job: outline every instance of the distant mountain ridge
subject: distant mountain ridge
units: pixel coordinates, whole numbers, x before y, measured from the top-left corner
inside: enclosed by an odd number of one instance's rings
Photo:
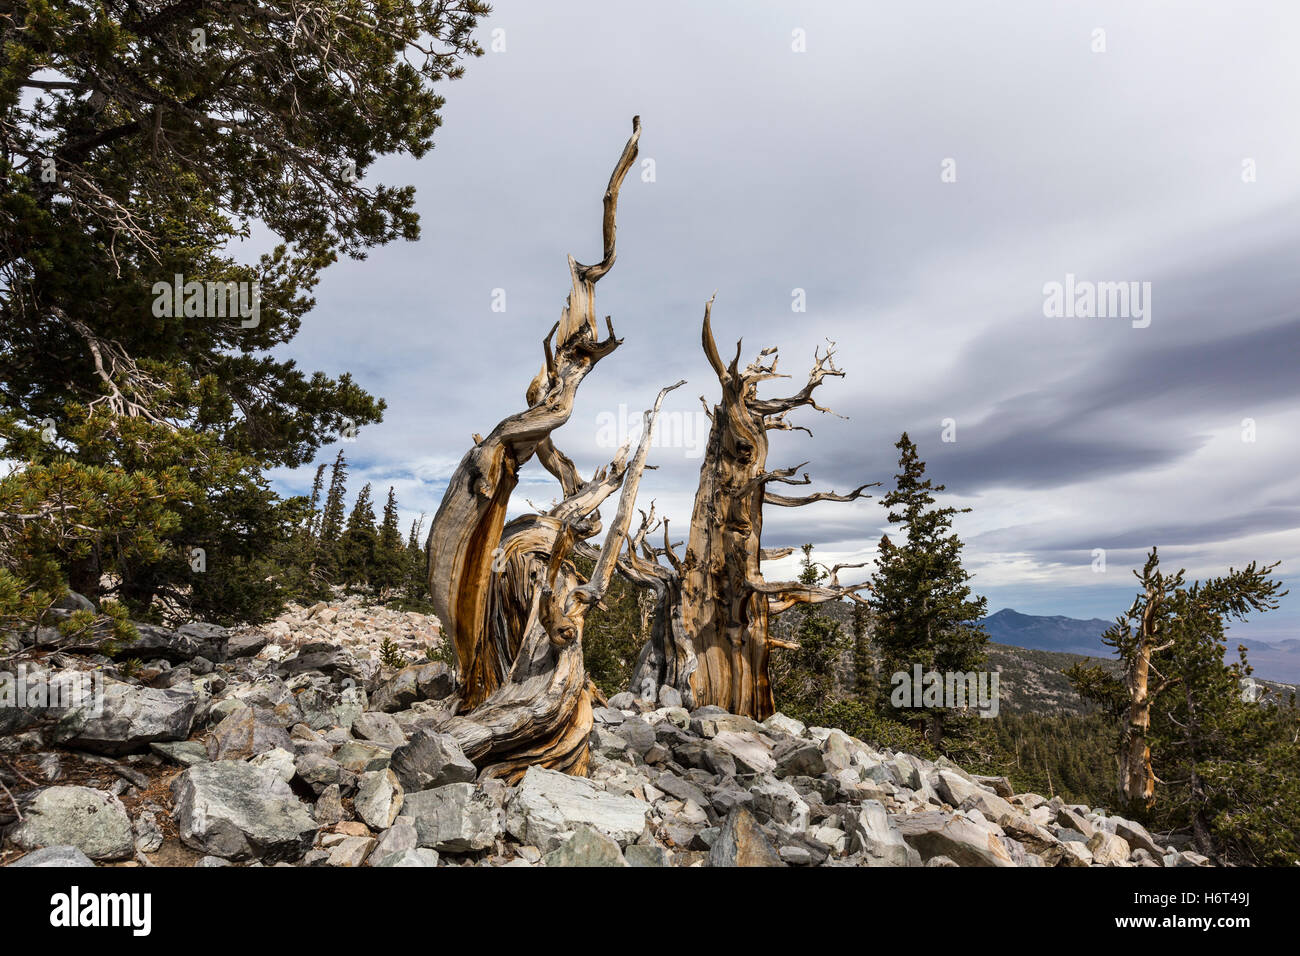
[[[1046,616],[1024,614],[1009,608],[1005,608],[983,619],[982,624],[991,641],[996,643],[1037,650],[1088,655],[1111,655],[1112,651],[1101,642],[1101,636],[1110,626],[1112,622],[1100,619],[1076,619],[1058,615]]]
[[[1101,636],[1113,623],[1100,619],[1076,619],[1058,615],[1048,616],[1024,614],[1008,607],[984,618],[982,626],[993,643],[1034,650],[1111,658],[1114,652],[1102,643]],[[1290,639],[1275,643],[1235,639],[1229,631],[1227,643],[1227,660],[1236,660],[1238,645],[1244,646],[1255,676],[1263,679],[1294,684],[1300,683],[1300,639]]]

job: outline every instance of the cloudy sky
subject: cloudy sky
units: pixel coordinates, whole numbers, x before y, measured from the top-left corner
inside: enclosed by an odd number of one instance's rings
[[[1274,3],[967,3],[615,2],[499,0],[479,31],[487,53],[445,88],[444,125],[429,156],[378,163],[371,180],[417,185],[424,237],[331,268],[318,290],[318,308],[290,349],[306,367],[351,372],[389,404],[386,420],[346,445],[354,484],[394,485],[406,516],[433,511],[471,436],[517,410],[568,288],[566,258],[599,259],[600,195],[636,114],[642,115],[641,165],[629,175],[620,203],[618,263],[597,288],[597,306],[626,341],[584,381],[572,419],[556,439],[586,473],[614,455],[620,417],[637,416],[663,384],[688,379],[664,404],[668,446],[656,449],[640,493],[685,528],[700,461],[700,394],[713,401],[719,390],[698,346],[703,303],[716,290],[714,325],[723,354],[777,345],[790,382],[772,382],[767,395],[800,388],[815,349],[832,339],[846,378],[827,380],[818,398],[846,418],[797,412],[813,432],[776,435],[768,466],[808,465],[815,490],[892,480],[898,433],[908,430],[952,503],[974,509],[957,521],[972,571],[991,608],[1109,619],[1126,608],[1135,584],[1129,572],[1150,545],[1197,576],[1256,559],[1283,561],[1283,578],[1300,583],[1300,373],[1300,71],[1300,6]],[[828,560],[870,560],[887,520],[876,500],[768,511],[765,545],[815,544]],[[1150,283],[1147,318],[1045,316],[1045,285],[1090,282]],[[1264,640],[1300,634],[1300,590],[1278,611],[1233,633]],[[557,486],[534,461],[517,493],[517,511],[550,503]],[[311,471],[274,475],[283,492],[305,491]],[[769,578],[789,576],[789,562],[768,567]]]

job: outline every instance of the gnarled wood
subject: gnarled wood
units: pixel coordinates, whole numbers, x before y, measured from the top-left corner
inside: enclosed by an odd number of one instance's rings
[[[676,688],[692,706],[717,704],[732,712],[764,719],[775,710],[767,669],[772,646],[782,646],[767,635],[769,617],[795,605],[855,596],[863,586],[840,588],[834,568],[827,586],[764,582],[760,561],[789,554],[791,549],[767,553],[761,543],[764,504],[797,507],[819,501],[851,501],[865,496],[866,484],[843,495],[828,491],[796,499],[767,491],[769,483],[808,484],[809,477],[794,478],[797,468],[767,471],[768,430],[808,430],[788,423],[787,413],[804,405],[829,413],[815,402],[812,394],[826,377],[844,375],[833,364],[831,351],[817,353],[805,388],[789,398],[763,399],[756,394],[759,383],[778,378],[776,348],[766,348],[745,369],[740,369],[741,342],[731,363],[724,364],[711,330],[711,298],[704,309],[702,348],[722,387],[721,401],[708,411],[711,424],[684,556],[678,559],[667,541],[662,552],[646,551],[646,561],[626,560],[624,572],[629,579],[655,589],[657,604],[655,627],[635,670],[631,690],[646,696],[664,684]],[[656,560],[658,555],[669,559],[667,567]]]
[[[544,362],[525,392],[527,408],[502,420],[486,437],[477,437],[451,478],[428,535],[428,582],[434,608],[459,657],[461,713],[447,725],[484,776],[515,777],[533,763],[582,774],[586,765],[586,737],[592,723],[581,651],[582,621],[589,603],[598,600],[604,586],[580,583],[568,557],[575,542],[599,532],[598,505],[620,487],[634,495],[654,422],[648,421],[642,445],[630,466],[623,453],[589,482],[582,482],[572,461],[555,447],[549,436],[569,419],[578,386],[594,366],[620,344],[607,317],[607,335],[603,339],[594,314],[594,286],[614,264],[618,190],[636,158],[641,123],[634,117],[633,130],[614,169],[603,198],[602,260],[590,266],[568,257],[571,287],[561,318],[543,340]],[[522,466],[535,455],[559,478],[565,499],[549,514],[525,516],[506,524],[506,510]],[[627,517],[620,532],[612,527],[605,546],[620,551]],[[620,504],[621,515],[632,506]]]

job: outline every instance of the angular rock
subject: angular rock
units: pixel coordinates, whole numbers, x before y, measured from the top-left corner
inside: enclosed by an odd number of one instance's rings
[[[773,755],[776,762],[774,772],[779,779],[794,776],[805,776],[814,777],[826,772],[826,765],[820,747],[815,743],[796,738],[783,745],[778,745]]]
[[[712,867],[778,867],[786,865],[765,836],[751,813],[742,808],[733,811],[727,818],[708,854],[706,865]]]
[[[365,691],[361,686],[336,686],[332,684],[317,684],[318,678],[305,688],[296,691],[296,698],[303,715],[303,722],[313,729],[318,730],[336,727],[350,729],[354,721],[365,711],[367,702]]]
[[[605,834],[588,825],[580,824],[575,827],[572,835],[561,845],[544,856],[544,864],[548,867],[625,867],[629,866],[617,842]]]
[[[1056,812],[1055,822],[1059,825],[1082,833],[1085,838],[1091,837],[1095,828],[1077,809],[1063,805]]]
[[[660,707],[667,708],[681,708],[683,705],[683,700],[679,691],[670,685],[663,685],[659,688],[658,695],[658,703]]]
[[[1133,848],[1145,850],[1155,858],[1163,857],[1163,852],[1146,829],[1136,822],[1119,817],[1111,817],[1115,824],[1115,833]]]
[[[410,818],[415,825],[419,845],[447,853],[462,853],[483,850],[493,845],[502,832],[502,811],[490,796],[469,783],[461,782],[406,794],[401,810],[401,816]]]
[[[972,779],[976,783],[992,791],[998,796],[1009,801],[1015,796],[1013,787],[1006,776],[992,776],[974,775]]]
[[[617,734],[625,741],[628,752],[637,756],[644,756],[647,752],[656,742],[656,735],[653,727],[640,717],[629,717],[617,728]]]
[[[334,754],[334,760],[345,769],[355,773],[362,773],[389,768],[394,750],[384,745],[361,741],[350,740],[343,744]]]
[[[74,846],[92,860],[113,860],[131,857],[134,852],[134,836],[130,819],[120,800],[110,793],[82,786],[55,786],[39,790],[28,800],[23,812],[23,819],[12,827],[8,835],[9,842],[22,849],[34,850],[46,847]]]
[[[257,767],[264,767],[275,771],[278,777],[287,783],[292,780],[296,772],[294,755],[286,750],[278,748],[260,754],[249,761],[250,765]]]
[[[669,859],[667,851],[662,847],[653,845],[631,844],[622,852],[627,865],[631,867],[647,867],[652,868],[669,866]]]
[[[519,842],[539,847],[544,853],[557,848],[579,824],[588,824],[623,845],[635,840],[645,828],[650,805],[633,797],[612,795],[601,791],[589,780],[534,766],[528,769],[507,806],[506,828]]]
[[[155,743],[150,744],[150,750],[162,757],[185,768],[198,763],[208,762],[209,758],[206,745],[198,741],[187,741]]]
[[[719,732],[728,731],[742,733],[752,733],[761,731],[761,726],[751,718],[732,714],[715,707],[710,706],[697,709],[691,715],[690,728],[693,733],[704,738],[714,738]]]
[[[780,859],[791,866],[807,866],[812,864],[814,860],[813,854],[809,849],[797,844],[783,845],[778,852]]]
[[[171,787],[175,802],[173,813],[183,844],[201,852],[231,860],[261,859],[268,862],[298,859],[310,848],[319,825],[285,782],[271,770],[256,768],[240,761],[224,760],[195,766],[181,773]]]
[[[772,755],[772,744],[770,740],[756,732],[744,731],[720,730],[713,738],[713,746],[721,749],[733,758],[741,772],[762,773],[773,771],[776,767],[776,762]]]
[[[799,793],[789,782],[771,780],[749,788],[754,800],[752,806],[754,811],[761,818],[766,818],[787,826],[797,832],[802,832],[808,827],[810,816],[810,808]]]
[[[371,866],[384,868],[399,867],[434,867],[438,866],[439,854],[430,848],[418,847],[398,851],[387,855]]]
[[[1114,865],[1127,862],[1131,853],[1131,847],[1123,838],[1102,830],[1096,830],[1088,840],[1086,846],[1092,854],[1094,862],[1106,865]]]
[[[858,814],[851,822],[853,852],[863,852],[867,866],[907,866],[919,863],[917,852],[910,847],[898,829],[890,825],[890,821],[883,805],[875,800],[866,800],[861,805]]]
[[[343,821],[345,817],[345,810],[342,803],[340,787],[336,784],[326,788],[320,795],[315,803],[312,814],[316,822],[322,826],[331,826]]]
[[[446,666],[438,661],[406,667],[380,684],[370,696],[370,705],[373,710],[390,713],[408,708],[419,700],[442,700],[454,693],[454,681]]]
[[[393,770],[387,770],[370,772],[362,775],[354,802],[357,815],[373,830],[385,830],[392,825],[400,813],[404,800],[404,791]]]
[[[407,743],[407,736],[401,729],[394,718],[390,714],[374,711],[367,711],[356,718],[351,728],[354,735],[370,741],[400,747]]]
[[[470,783],[477,777],[477,769],[464,755],[453,736],[420,729],[411,737],[410,742],[394,750],[389,764],[405,791],[411,793],[455,783]]]
[[[338,867],[354,868],[362,866],[370,854],[376,842],[373,838],[357,836],[347,836],[331,846],[326,865]]]
[[[227,651],[227,658],[233,659],[256,656],[267,644],[268,639],[265,634],[258,632],[249,632],[247,633],[231,635],[228,640]]]
[[[778,711],[763,721],[761,726],[766,730],[775,733],[783,734],[793,737],[803,737],[806,733],[807,729],[806,725],[799,721],[789,717]]]
[[[404,850],[413,849],[418,846],[418,832],[412,818],[399,816],[390,828],[384,831],[379,837],[370,858],[372,866],[387,856]]]
[[[180,741],[189,736],[199,698],[196,694],[179,690],[145,688],[114,681],[105,681],[102,715],[74,721],[78,725],[69,737],[60,736],[67,745],[99,753],[118,755],[146,749],[155,742]]]
[[[243,705],[234,710],[213,729],[208,744],[209,758],[214,761],[247,759],[277,748],[292,752],[293,747],[289,735],[273,712],[260,708]]]
[[[890,820],[911,847],[917,850],[923,859],[941,855],[949,857],[962,866],[1013,866],[1010,855],[997,837],[964,817],[958,816],[951,817],[942,812],[927,811],[918,813],[891,816]]]
[[[198,648],[197,656],[205,659],[209,662],[223,662],[228,658],[229,630],[223,626],[202,622],[190,622],[178,628],[176,634],[181,637],[194,640]],[[195,671],[200,674],[205,671]]]
[[[44,847],[28,853],[8,866],[13,868],[32,867],[95,867],[93,861],[76,846],[65,845]]]
[[[355,777],[337,762],[327,757],[314,753],[306,753],[295,759],[294,766],[296,776],[310,787],[315,794],[319,795],[332,786],[339,786],[342,791],[354,785]]]
[[[173,664],[184,663],[197,656],[204,656],[205,642],[194,635],[134,621],[139,637],[135,640],[121,645],[113,656],[117,660],[138,659],[148,661],[161,659]]]
[[[608,729],[607,725],[595,724],[589,736],[588,746],[591,751],[609,760],[616,760],[626,757],[628,746],[627,741],[616,733]]]
[[[157,822],[156,815],[153,811],[145,811],[134,821],[133,828],[135,839],[135,848],[138,852],[147,854],[156,852],[162,845],[164,838],[162,831]]]

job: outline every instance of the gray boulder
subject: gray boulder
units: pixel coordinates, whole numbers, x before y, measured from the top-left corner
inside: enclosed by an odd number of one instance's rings
[[[190,733],[199,697],[193,693],[177,690],[147,688],[109,680],[104,688],[102,714],[75,721],[75,730],[63,741],[69,746],[106,754],[123,754],[147,748],[155,742],[184,741]]]
[[[96,865],[78,847],[69,845],[45,847],[31,852],[7,866],[16,868],[27,867],[92,867]]]
[[[82,786],[55,786],[39,790],[31,797],[23,811],[23,818],[9,832],[8,839],[15,846],[29,851],[49,847],[74,847],[93,860],[113,860],[131,857],[134,852],[134,835],[130,819],[120,800],[110,793]]]
[[[712,867],[778,867],[786,865],[763,833],[757,822],[747,809],[740,808],[733,811],[727,818],[708,853],[706,865]]]
[[[389,714],[376,711],[367,711],[354,719],[351,730],[354,735],[367,740],[399,747],[407,743],[407,736],[402,730],[395,719]]]
[[[629,867],[617,841],[588,825],[580,824],[575,829],[572,836],[560,846],[545,855],[544,864],[549,867]]]
[[[947,856],[962,866],[982,866],[1005,867],[1012,866],[1013,862],[1006,848],[997,836],[964,817],[933,811],[926,811],[918,813],[892,816],[890,820],[907,842],[926,860],[936,856]]]
[[[598,789],[590,780],[534,766],[528,769],[507,806],[506,829],[521,843],[536,846],[544,852],[556,849],[579,824],[590,825],[622,845],[632,842],[644,831],[650,805],[633,797],[610,794]]]
[[[921,862],[918,852],[910,847],[900,832],[890,824],[889,818],[882,804],[875,800],[866,800],[861,804],[858,815],[850,821],[853,852],[862,852],[867,866],[904,866],[917,865]]]
[[[247,759],[278,748],[287,751],[293,751],[292,741],[275,713],[260,707],[253,707],[245,704],[237,707],[214,728],[208,742],[209,758],[214,761]]]
[[[353,802],[357,815],[373,830],[384,830],[390,827],[398,816],[404,803],[404,790],[392,770],[383,770],[363,774],[359,782],[359,788]]]
[[[439,859],[438,853],[432,849],[421,847],[415,847],[388,854],[372,865],[376,867],[386,868],[401,867],[436,867]]]
[[[469,783],[451,783],[437,788],[406,794],[401,810],[401,817],[409,817],[415,826],[419,845],[447,853],[462,853],[482,850],[492,846],[502,833],[502,811],[496,801],[488,794]]]
[[[406,792],[411,793],[455,783],[469,783],[475,781],[477,769],[464,755],[456,740],[450,735],[419,729],[408,742],[394,750],[389,764]]]
[[[443,700],[454,692],[454,681],[446,666],[438,661],[408,666],[378,685],[370,697],[370,705],[373,710],[390,713],[406,709],[419,700]]]
[[[1121,817],[1111,817],[1115,825],[1115,833],[1134,849],[1144,850],[1156,858],[1163,857],[1163,852],[1146,829],[1136,822],[1127,820]]]
[[[175,802],[173,813],[183,843],[197,851],[231,860],[261,859],[268,862],[298,859],[310,848],[319,825],[289,787],[273,770],[253,767],[240,761],[223,760],[192,767],[180,774],[171,787]]]

